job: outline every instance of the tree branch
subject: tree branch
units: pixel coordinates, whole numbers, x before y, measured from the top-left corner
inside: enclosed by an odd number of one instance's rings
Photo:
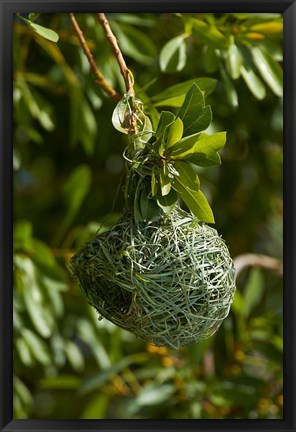
[[[283,265],[281,260],[269,256],[258,254],[244,254],[237,256],[234,260],[234,264],[236,271],[237,276],[244,268],[252,266],[257,267],[261,267],[273,270],[277,272],[282,275],[283,273]]]
[[[110,85],[105,79],[103,75],[97,66],[94,59],[92,54],[87,44],[82,31],[77,22],[75,17],[73,13],[69,13],[70,19],[74,30],[78,38],[91,67],[92,73],[95,75],[96,83],[100,85],[103,89],[113,100],[117,102],[121,99],[121,95],[118,94]]]
[[[123,56],[119,46],[116,38],[111,29],[108,21],[104,13],[97,13],[98,20],[102,26],[104,31],[111,46],[120,68],[121,73],[125,82],[126,92],[135,97],[135,93],[133,87],[134,82],[133,77],[131,71],[127,67]]]

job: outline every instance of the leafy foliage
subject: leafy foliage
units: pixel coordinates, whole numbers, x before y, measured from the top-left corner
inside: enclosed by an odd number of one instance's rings
[[[95,83],[66,14],[22,14],[22,18],[59,34],[57,44],[36,32],[36,28],[17,16],[14,23],[14,285],[14,414],[15,418],[229,418],[281,418],[283,405],[282,388],[282,278],[264,269],[246,269],[240,275],[231,313],[216,336],[200,344],[193,344],[179,351],[157,348],[136,339],[130,334],[96,317],[69,276],[68,261],[76,248],[116,221],[124,203],[124,195],[118,187],[123,167],[122,152],[127,143],[126,134],[118,134],[111,122],[114,105]],[[147,190],[159,211],[171,211],[178,194],[198,207],[201,191],[197,200],[187,197],[200,183],[204,194],[215,215],[217,229],[225,239],[233,256],[248,252],[263,253],[281,258],[282,244],[282,82],[281,61],[282,17],[275,14],[110,14],[110,24],[117,36],[128,65],[136,79],[136,95],[143,103],[142,110],[152,123],[133,145],[142,150],[142,139],[152,140],[157,155],[166,151],[177,172],[182,171],[194,189],[187,189],[177,182],[178,176],[167,169],[151,169],[151,179],[138,202],[141,214],[150,219]],[[122,78],[107,42],[93,14],[82,14],[77,16],[96,61],[109,82],[123,95]],[[195,96],[198,110],[205,112],[205,101],[212,106],[214,116],[206,121],[193,139],[185,131],[185,125],[191,127],[191,118],[184,119],[179,113],[190,90]],[[170,40],[185,34],[175,56],[168,53],[170,70],[160,70],[160,53]],[[227,144],[224,149],[225,135],[222,130],[227,130]],[[150,138],[147,130],[156,132]]]

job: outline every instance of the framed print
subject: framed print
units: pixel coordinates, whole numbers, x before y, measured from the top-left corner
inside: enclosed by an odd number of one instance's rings
[[[1,403],[0,407],[1,431],[190,431],[295,431],[295,95],[295,1],[285,1],[134,1],[42,2],[1,0],[1,315]]]

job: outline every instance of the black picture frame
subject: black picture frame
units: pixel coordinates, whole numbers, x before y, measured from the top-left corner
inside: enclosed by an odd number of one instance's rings
[[[296,336],[295,270],[296,266],[295,253],[296,234],[295,225],[296,214],[295,209],[295,169],[296,165],[295,154],[296,85],[295,80],[296,56],[296,3],[291,0],[251,0],[247,1],[229,0],[225,1],[219,0],[188,0],[183,2],[174,0],[151,1],[131,0],[60,1],[56,0],[44,1],[28,1],[0,0],[1,62],[1,121],[0,125],[1,141],[0,167],[1,179],[0,187],[1,207],[0,225],[1,229],[0,258],[1,292],[0,328],[1,359],[0,380],[0,429],[5,432],[20,431],[95,431],[172,431],[176,430],[193,431],[201,431],[205,430],[220,431],[240,430],[245,431],[296,431],[295,369],[296,359]],[[12,301],[12,213],[13,207],[12,194],[12,32],[13,14],[17,12],[94,12],[99,11],[108,12],[277,12],[283,14],[284,22],[284,174],[284,363],[283,367],[284,387],[284,418],[280,420],[121,420],[13,420],[13,384],[12,379],[13,371],[12,336],[13,332]]]

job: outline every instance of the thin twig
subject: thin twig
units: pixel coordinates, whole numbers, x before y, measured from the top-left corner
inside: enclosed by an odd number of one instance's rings
[[[249,267],[260,267],[270,269],[275,271],[282,275],[283,271],[283,265],[281,260],[266,255],[258,254],[253,254],[245,254],[237,256],[234,260],[234,264],[236,271],[237,276],[244,268]]]
[[[111,46],[120,68],[121,73],[123,77],[125,84],[127,93],[131,94],[131,96],[136,96],[133,88],[134,81],[133,83],[133,77],[131,71],[127,67],[123,56],[119,46],[116,38],[111,29],[108,21],[104,13],[97,13],[98,19],[103,28],[106,35]]]
[[[97,84],[99,84],[109,96],[111,96],[113,100],[118,101],[122,98],[110,85],[105,79],[101,72],[96,64],[92,54],[87,44],[82,31],[77,22],[75,17],[73,13],[69,13],[72,25],[76,34],[78,38],[91,67],[91,69],[95,77]]]

